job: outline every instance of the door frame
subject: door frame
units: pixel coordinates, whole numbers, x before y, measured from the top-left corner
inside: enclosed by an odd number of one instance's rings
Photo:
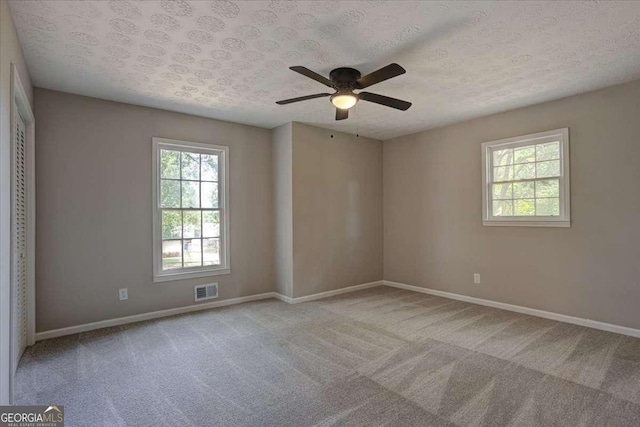
[[[36,188],[35,177],[35,118],[32,109],[15,65],[11,63],[11,111],[10,115],[11,137],[11,218],[10,222],[11,230],[11,275],[10,280],[11,294],[11,300],[10,366],[11,371],[9,376],[10,396],[10,402],[13,403],[14,375],[19,361],[15,360],[13,347],[14,341],[14,317],[13,308],[15,293],[14,271],[15,265],[15,250],[14,246],[15,236],[13,212],[15,201],[14,189],[15,185],[15,157],[16,135],[15,129],[17,116],[21,117],[25,125],[26,142],[25,146],[26,162],[25,166],[26,170],[26,238],[27,278],[26,282],[27,304],[27,346],[35,344],[35,217],[35,192]]]

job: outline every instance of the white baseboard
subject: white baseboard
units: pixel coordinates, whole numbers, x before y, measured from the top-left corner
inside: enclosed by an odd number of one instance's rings
[[[36,333],[36,341],[59,337],[103,328],[116,326],[180,314],[191,312],[232,305],[271,298],[277,298],[277,292],[269,292],[260,294],[205,303],[170,309],[156,311],[90,323]]]
[[[103,328],[116,326],[191,312],[232,305],[265,299],[274,298],[290,304],[305,302],[382,285],[384,281],[377,281],[306,296],[295,298],[289,297],[276,292],[269,292],[255,295],[205,303],[170,309],[156,311],[79,325],[36,333],[36,341],[59,337]]]
[[[329,297],[341,294],[352,292],[369,288],[383,285],[383,280],[376,281],[347,287],[338,289],[310,295],[294,298],[293,298],[279,294],[275,297],[281,300],[290,304],[295,304]]]
[[[606,331],[640,338],[640,329],[636,329],[547,311],[468,296],[390,281],[382,280],[295,298],[286,296],[276,292],[270,292],[243,297],[229,299],[146,313],[101,321],[36,333],[36,341],[59,337],[103,328],[116,326],[180,314],[260,300],[274,298],[290,304],[294,304],[311,301],[382,285],[477,304],[564,322]]]
[[[640,329],[633,328],[601,322],[537,309],[473,297],[411,285],[390,281],[383,280],[383,284],[387,286],[427,294],[443,297],[476,304],[520,313],[544,318],[606,331],[630,336],[640,338]]]
[[[279,300],[289,304],[293,304],[294,302],[294,298],[275,292],[275,293],[274,297]]]

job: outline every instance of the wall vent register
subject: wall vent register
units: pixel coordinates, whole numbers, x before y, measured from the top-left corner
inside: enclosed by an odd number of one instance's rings
[[[194,287],[194,294],[196,302],[210,299],[214,299],[218,297],[218,283],[212,283],[214,284],[203,285],[199,285]]]

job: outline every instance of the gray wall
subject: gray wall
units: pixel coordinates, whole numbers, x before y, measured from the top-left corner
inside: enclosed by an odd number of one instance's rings
[[[277,290],[287,296],[298,297],[384,279],[640,328],[637,302],[640,298],[637,213],[640,206],[640,171],[634,159],[640,158],[640,81],[387,141],[378,141],[296,123],[269,130],[36,89],[37,148],[37,331],[41,331],[112,318],[193,304],[192,285],[210,282],[210,278],[153,284],[151,268],[151,136],[157,136],[230,145],[232,274],[215,277],[223,299]],[[571,137],[572,228],[481,227],[480,142],[569,126]],[[130,300],[118,302],[116,289],[129,287]],[[482,285],[473,285],[472,274],[482,273]]]
[[[9,385],[10,359],[9,347],[10,337],[10,310],[11,306],[10,287],[10,241],[11,228],[10,224],[11,208],[11,88],[11,64],[15,65],[28,98],[31,104],[33,99],[31,83],[10,11],[6,0],[0,0],[0,405],[9,405],[10,397]]]
[[[293,260],[294,296],[298,297],[370,282],[382,280],[382,142],[375,140],[293,122]]]
[[[640,329],[640,248],[640,189],[640,80],[631,83],[391,140],[384,142],[384,278],[389,280],[632,327]],[[571,194],[572,228],[482,227],[481,222],[481,142],[554,129],[570,127]],[[474,286],[472,274],[477,272],[482,274],[482,284]]]
[[[220,283],[220,300],[272,291],[275,276],[273,262],[274,231],[271,134],[269,130],[130,105],[105,101],[37,88],[35,95],[37,154],[37,332],[107,319],[194,304],[193,285],[215,281]],[[231,274],[199,279],[159,283],[152,283],[152,266],[151,139],[155,136],[230,146],[230,208]],[[118,301],[118,288],[129,288],[129,300]]]
[[[292,123],[288,123],[273,129],[272,134],[273,156],[274,193],[275,207],[275,245],[274,258],[276,277],[275,290],[284,296],[293,297],[293,216],[292,207],[293,199],[292,166],[293,156]]]

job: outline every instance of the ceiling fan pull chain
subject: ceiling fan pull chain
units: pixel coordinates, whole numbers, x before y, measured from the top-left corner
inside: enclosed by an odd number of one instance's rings
[[[359,107],[356,103],[356,137],[359,138]]]

